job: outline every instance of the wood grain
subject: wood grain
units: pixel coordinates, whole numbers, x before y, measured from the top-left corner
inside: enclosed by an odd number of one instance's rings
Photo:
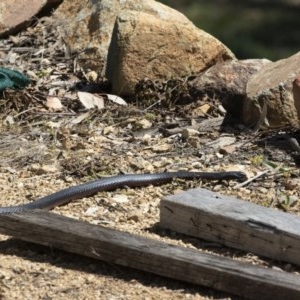
[[[194,189],[172,196],[166,197],[161,201],[160,220],[160,226],[185,234],[222,244],[234,248],[257,254],[262,256],[280,261],[284,261],[300,265],[300,219],[298,216],[253,204],[233,197],[221,195],[204,189]]]
[[[300,299],[300,291],[299,276],[278,271],[254,266],[218,256],[208,254],[192,249],[171,245],[164,242],[146,238],[79,221],[44,211],[17,214],[0,216],[0,232],[27,241],[58,248],[63,250],[116,264],[199,285],[241,296],[248,299]]]

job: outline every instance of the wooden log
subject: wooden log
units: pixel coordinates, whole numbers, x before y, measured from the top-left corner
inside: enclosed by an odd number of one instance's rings
[[[166,197],[161,201],[160,218],[160,226],[173,230],[177,232],[222,244],[226,246],[257,254],[262,256],[280,261],[284,261],[300,265],[300,217],[240,200],[234,197],[226,196],[214,193],[205,189],[194,189],[175,195]]]
[[[79,221],[47,212],[25,212],[27,213],[0,216],[0,232],[27,241],[58,248],[63,250],[120,265],[204,286],[244,297],[248,299],[300,299],[300,277],[295,275],[284,272],[259,267],[235,261],[230,259],[208,254],[192,249],[172,245],[162,242]]]

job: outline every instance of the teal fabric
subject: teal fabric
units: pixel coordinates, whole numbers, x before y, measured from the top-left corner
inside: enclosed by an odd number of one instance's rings
[[[17,71],[5,68],[0,68],[0,92],[7,88],[11,88],[22,89],[26,87],[30,82],[29,78],[23,74]]]

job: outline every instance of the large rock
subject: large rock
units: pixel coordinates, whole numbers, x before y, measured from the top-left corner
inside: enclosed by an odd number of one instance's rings
[[[286,59],[283,59],[267,65],[249,79],[246,90],[247,94],[244,104],[243,116],[244,124],[247,126],[257,128],[264,125],[264,124],[270,127],[299,126],[300,112],[300,96],[299,91],[300,87],[299,83],[300,67],[300,51],[298,53]]]
[[[65,0],[55,13],[58,27],[72,52],[79,53],[79,61],[84,70],[91,69],[97,71],[102,75],[106,74],[111,81],[115,92],[120,92],[125,95],[133,92],[134,83],[146,76],[153,78],[177,77],[181,75],[207,68],[218,61],[235,58],[233,54],[224,45],[208,34],[198,29],[183,15],[177,11],[153,0],[138,1],[134,0],[121,1],[117,0],[107,0],[89,1],[83,5],[81,0]],[[112,51],[109,55],[109,65],[107,66],[108,51]],[[113,29],[114,30],[114,38],[112,42]]]
[[[120,12],[130,10],[141,11],[158,16],[162,19],[176,21],[180,23],[190,23],[190,21],[182,14],[162,4],[152,0],[146,0],[142,1],[130,0],[123,1],[115,0],[104,0],[86,1],[82,6],[82,0],[64,0],[54,14],[57,21],[58,28],[61,32],[71,51],[79,53],[79,60],[84,69],[90,69],[98,71],[103,75],[105,74],[108,49],[110,44],[114,26],[116,19]]]
[[[20,30],[28,24],[32,18],[43,10],[45,10],[53,8],[63,0],[0,0],[0,37],[6,36],[14,33]]]
[[[226,120],[238,122],[242,122],[243,103],[246,95],[246,88],[249,78],[255,74],[265,66],[272,62],[266,59],[249,59],[245,60],[232,60],[217,64],[205,71],[197,75],[190,83],[190,95],[195,100],[209,97],[209,99],[219,100],[227,111]]]
[[[181,23],[177,21],[166,19],[162,19],[157,16],[142,12],[130,11],[125,11],[120,13],[117,19],[108,55],[108,60],[106,76],[112,82],[113,92],[120,94],[133,94],[136,83],[140,80],[146,78],[153,80],[156,79],[166,79],[198,73],[219,62],[234,58],[233,54],[220,42],[207,33],[197,28],[192,23]]]

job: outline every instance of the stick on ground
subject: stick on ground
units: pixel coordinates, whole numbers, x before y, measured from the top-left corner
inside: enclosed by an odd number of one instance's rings
[[[250,299],[283,299],[296,300],[300,299],[300,288],[298,276],[284,272],[258,267],[248,264],[242,263],[223,257],[208,254],[192,249],[172,245],[162,242],[86,223],[44,211],[17,214],[0,216],[0,232],[27,241],[58,248],[66,251],[86,256],[116,264],[199,285],[241,296]]]

